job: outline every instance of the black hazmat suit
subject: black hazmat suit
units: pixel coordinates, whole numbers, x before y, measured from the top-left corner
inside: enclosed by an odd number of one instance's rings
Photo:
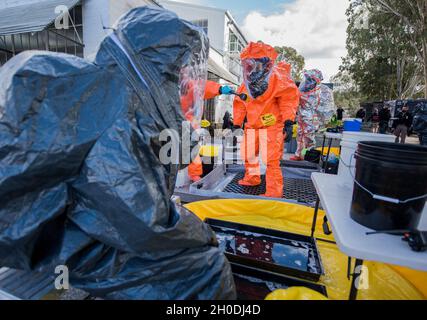
[[[52,272],[56,265],[65,265],[69,268],[71,285],[97,296],[112,299],[235,299],[235,290],[229,263],[216,245],[215,235],[210,228],[189,211],[173,204],[170,199],[179,165],[163,165],[159,159],[160,132],[167,128],[181,132],[184,118],[181,110],[178,81],[181,66],[187,65],[192,57],[207,58],[208,41],[202,30],[179,18],[172,12],[159,8],[142,7],[131,10],[120,19],[113,34],[104,39],[93,63],[70,55],[42,52],[25,52],[15,57],[0,69],[0,266],[29,270]]]
[[[416,107],[412,127],[413,125],[413,131],[417,133],[420,139],[420,143],[423,145],[427,146],[427,100],[426,102],[422,102]]]

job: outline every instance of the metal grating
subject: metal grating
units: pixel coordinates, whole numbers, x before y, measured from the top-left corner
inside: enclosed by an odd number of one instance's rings
[[[284,183],[283,198],[297,201],[301,203],[310,204],[315,203],[317,199],[317,194],[314,185],[310,179],[302,179],[288,178],[284,177]],[[265,176],[260,177],[262,181],[260,186],[253,187],[239,186],[238,181],[244,178],[244,173],[237,173],[233,179],[226,187],[223,192],[248,195],[259,196],[265,193],[266,187]]]
[[[42,273],[28,272],[5,268],[0,268],[0,290],[5,292],[20,299],[29,300],[37,300],[42,298],[46,294],[53,289],[54,279]]]

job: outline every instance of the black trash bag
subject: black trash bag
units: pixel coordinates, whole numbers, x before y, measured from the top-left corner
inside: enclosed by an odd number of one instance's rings
[[[178,18],[174,13],[158,8],[143,7],[132,10],[120,19],[113,34],[103,40],[94,62],[63,54],[44,52],[25,52],[12,59],[0,69],[0,266],[29,270],[52,272],[57,264],[69,267],[71,285],[97,296],[112,299],[235,299],[235,290],[230,265],[219,249],[213,231],[189,211],[172,203],[170,197],[173,191],[178,165],[165,165],[159,160],[160,132],[167,128],[182,132],[184,116],[180,106],[179,75],[181,66],[188,64],[194,52],[202,53],[207,60],[208,41],[202,30]]]

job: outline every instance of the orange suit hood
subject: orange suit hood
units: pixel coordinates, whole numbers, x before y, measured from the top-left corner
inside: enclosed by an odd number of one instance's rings
[[[276,66],[279,72],[282,72],[286,77],[291,78],[291,65],[285,61],[279,61],[281,62],[277,63],[277,66]]]
[[[273,61],[277,60],[278,54],[275,49],[271,46],[267,44],[250,42],[248,46],[243,50],[240,56],[241,60],[248,59],[258,59],[266,57]]]

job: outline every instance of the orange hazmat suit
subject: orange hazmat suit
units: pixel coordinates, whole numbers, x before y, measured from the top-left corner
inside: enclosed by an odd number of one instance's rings
[[[190,180],[196,182],[200,180],[203,173],[202,159],[198,155],[189,166],[188,169],[188,173]],[[215,98],[216,96],[220,95],[220,91],[221,85],[215,82],[211,81],[207,81],[205,90],[204,99],[206,100]],[[192,104],[191,100],[193,96],[190,92],[189,94],[181,98],[181,103],[184,109],[187,106]]]
[[[291,79],[291,65],[288,63],[284,61],[279,61],[281,62],[278,62],[276,67],[279,72],[283,72],[281,73],[290,79]]]
[[[234,99],[233,113],[234,125],[242,126],[246,117],[245,134],[241,149],[241,155],[245,162],[245,178],[238,183],[245,186],[255,186],[261,184],[259,163],[258,159],[261,147],[264,160],[267,164],[266,181],[266,197],[283,198],[283,177],[280,162],[283,156],[284,142],[283,130],[285,121],[294,120],[299,103],[299,92],[294,82],[286,76],[282,69],[273,65],[278,53],[271,46],[261,43],[251,43],[241,54],[245,83],[238,88],[238,93],[245,93],[250,98],[245,102],[239,99]]]

